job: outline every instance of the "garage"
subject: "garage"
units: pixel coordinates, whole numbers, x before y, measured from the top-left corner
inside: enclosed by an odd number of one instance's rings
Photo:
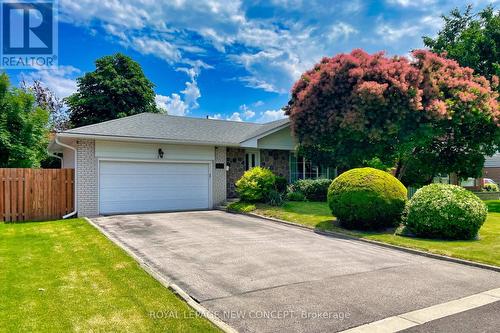
[[[207,209],[211,206],[210,187],[210,164],[186,162],[179,163],[167,162],[139,162],[117,161],[99,161],[99,208],[100,214],[132,213]]]

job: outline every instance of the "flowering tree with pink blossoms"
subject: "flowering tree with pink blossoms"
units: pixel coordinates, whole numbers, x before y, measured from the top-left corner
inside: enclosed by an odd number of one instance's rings
[[[426,183],[436,174],[455,172],[461,177],[477,176],[484,162],[484,155],[492,155],[497,148],[498,128],[500,113],[496,94],[487,79],[475,76],[471,69],[460,67],[456,62],[426,51],[418,50],[413,52],[413,61],[403,57],[388,58],[383,53],[369,54],[361,50],[355,50],[349,54],[341,54],[332,58],[325,58],[312,69],[304,73],[292,89],[292,96],[286,110],[291,120],[292,131],[299,141],[302,149],[310,158],[327,156],[342,168],[361,166],[365,161],[376,158],[388,165],[396,165],[396,175],[407,184]]]

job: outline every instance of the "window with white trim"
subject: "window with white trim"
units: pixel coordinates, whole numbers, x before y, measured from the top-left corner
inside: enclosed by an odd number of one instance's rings
[[[310,161],[301,156],[297,156],[293,153],[291,153],[289,162],[290,166],[290,181],[293,182],[299,179],[310,179],[327,178],[332,179],[336,177],[336,167],[328,167],[319,165],[315,165]]]

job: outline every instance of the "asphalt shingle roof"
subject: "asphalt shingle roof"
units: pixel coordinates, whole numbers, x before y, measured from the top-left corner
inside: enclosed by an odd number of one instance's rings
[[[164,140],[197,142],[225,144],[238,144],[242,142],[265,133],[288,123],[288,119],[279,120],[264,124],[197,118],[150,113],[143,113],[136,115],[72,129],[62,132],[73,135],[106,136],[130,138],[155,139]]]

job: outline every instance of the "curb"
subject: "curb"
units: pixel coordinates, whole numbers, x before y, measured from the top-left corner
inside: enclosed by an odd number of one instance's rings
[[[334,231],[327,231],[314,229],[297,223],[286,221],[280,219],[269,217],[254,213],[244,213],[228,211],[227,209],[220,209],[229,213],[249,216],[266,220],[276,223],[284,224],[312,232],[318,234],[326,236],[359,241],[408,253],[422,256],[445,261],[451,262],[484,269],[500,272],[500,267],[468,260],[464,259],[456,258],[415,249],[400,246],[362,238]]]
[[[189,294],[176,284],[172,283],[168,277],[167,278],[154,268],[142,259],[135,253],[127,247],[121,241],[105,230],[88,218],[82,218],[95,228],[116,245],[126,252],[130,256],[152,277],[165,287],[173,292],[186,302],[194,310],[224,332],[229,333],[238,333],[238,331],[220,319],[199,303],[189,296]]]

